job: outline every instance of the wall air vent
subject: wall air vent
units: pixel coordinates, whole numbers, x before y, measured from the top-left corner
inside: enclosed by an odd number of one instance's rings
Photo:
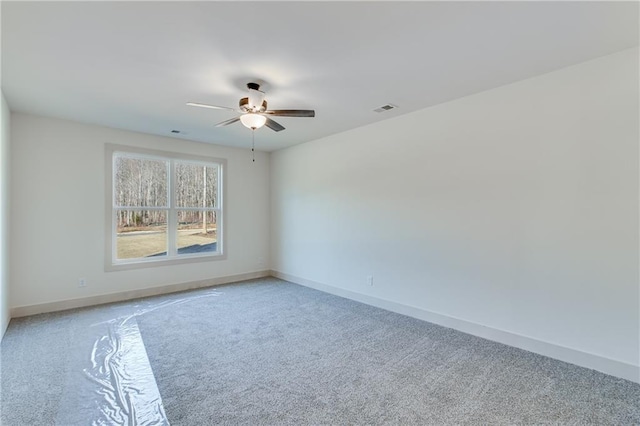
[[[397,106],[392,104],[387,104],[373,110],[378,113],[379,113],[391,110],[397,108]]]

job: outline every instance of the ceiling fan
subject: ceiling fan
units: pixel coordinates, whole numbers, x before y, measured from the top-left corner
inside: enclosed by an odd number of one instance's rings
[[[239,121],[246,127],[250,129],[255,130],[265,125],[269,128],[277,132],[281,131],[286,128],[272,119],[268,116],[297,117],[315,117],[315,110],[267,110],[267,101],[264,99],[265,93],[259,90],[260,84],[251,82],[247,84],[248,92],[248,97],[241,98],[239,102],[239,108],[234,108],[204,104],[200,103],[188,102],[187,105],[197,107],[215,109],[230,110],[240,113],[241,115],[217,124],[216,127],[220,127],[229,125]]]

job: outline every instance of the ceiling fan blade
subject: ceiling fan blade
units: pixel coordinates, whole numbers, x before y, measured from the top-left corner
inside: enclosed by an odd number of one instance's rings
[[[206,108],[214,109],[229,110],[235,111],[235,109],[234,108],[219,106],[205,104],[189,102],[186,105],[190,106]]]
[[[285,129],[285,127],[284,127],[275,121],[267,117],[265,117],[266,119],[265,125],[271,129],[277,132],[281,131]]]
[[[315,110],[268,110],[263,113],[275,116],[301,117],[315,117]]]
[[[234,123],[240,120],[240,117],[235,117],[233,118],[219,123],[214,127],[221,127],[229,125]]]

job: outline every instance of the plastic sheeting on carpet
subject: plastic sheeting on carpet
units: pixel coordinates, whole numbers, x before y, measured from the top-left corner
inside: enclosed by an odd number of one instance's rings
[[[46,323],[46,316],[54,317],[52,323],[35,336],[19,340],[14,349],[23,356],[12,359],[11,364],[21,363],[26,371],[30,365],[33,376],[22,380],[21,386],[14,389],[4,389],[3,396],[12,396],[13,404],[3,404],[2,423],[8,425],[37,424],[52,424],[68,426],[81,425],[85,426],[120,425],[160,426],[169,425],[163,404],[138,326],[136,317],[170,306],[186,303],[194,299],[217,296],[219,292],[210,291],[194,295],[185,294],[178,298],[161,302],[143,300],[116,306],[112,309],[96,309],[76,310],[72,321],[65,321],[64,327],[57,323],[66,313],[48,314],[34,317],[33,322]],[[27,408],[28,400],[23,408],[20,400],[29,398],[31,393],[24,385],[44,380],[45,375],[59,379],[55,386],[60,389],[58,404],[51,404],[55,409],[43,415]],[[67,345],[62,359],[55,359],[61,352],[60,345]],[[18,407],[22,412],[11,413],[5,410]],[[50,350],[32,350],[43,346],[49,346]],[[11,337],[6,341],[7,345],[13,345]],[[3,344],[3,353],[9,349]],[[28,325],[24,331],[28,333]]]

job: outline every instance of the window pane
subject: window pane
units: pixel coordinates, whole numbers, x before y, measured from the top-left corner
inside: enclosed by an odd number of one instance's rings
[[[167,212],[163,210],[160,211],[156,210],[151,211],[139,210],[116,210],[116,251],[118,260],[163,256],[167,256]]]
[[[217,251],[217,214],[213,211],[178,211],[178,229],[177,242],[178,254],[208,253]]]
[[[176,163],[175,171],[176,175],[176,207],[194,207],[217,208],[218,204],[217,200],[218,166],[206,166],[184,163]]]
[[[133,158],[121,156],[115,157],[114,202],[116,207],[168,207],[167,202],[167,162],[165,161],[140,158]]]

